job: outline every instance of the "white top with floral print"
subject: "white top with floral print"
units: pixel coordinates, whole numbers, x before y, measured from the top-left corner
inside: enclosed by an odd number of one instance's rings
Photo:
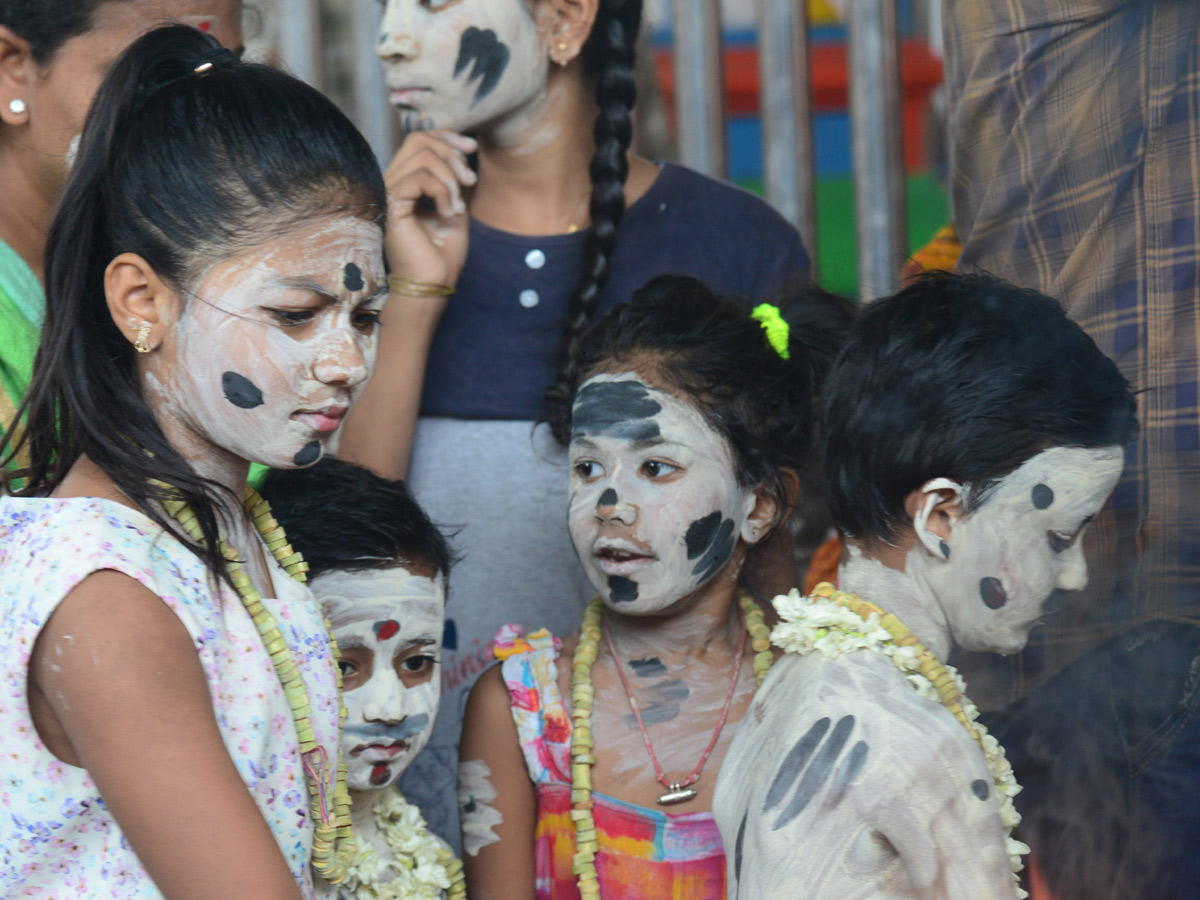
[[[27,704],[27,667],[32,647],[44,623],[64,597],[90,573],[112,569],[132,577],[158,595],[179,618],[191,636],[208,682],[218,723],[228,751],[275,836],[304,898],[315,897],[310,861],[313,832],[297,736],[287,700],[254,625],[236,594],[224,583],[214,595],[204,563],[140,512],[113,502],[91,498],[29,499],[2,497],[0,505],[0,783],[0,896],[96,897],[128,900],[161,896],[117,826],[85,769],[63,764],[39,740]],[[317,740],[335,760],[338,746],[338,708],[334,665],[322,615],[310,592],[272,563],[275,598],[263,600],[276,618],[306,682]]]

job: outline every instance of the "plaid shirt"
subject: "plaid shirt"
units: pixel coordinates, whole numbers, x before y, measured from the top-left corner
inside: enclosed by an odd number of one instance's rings
[[[1140,437],[1128,451],[1126,474],[1087,539],[1092,586],[1072,599],[1054,626],[1035,631],[1030,649],[1015,663],[1018,693],[1034,675],[1052,672],[1129,624],[1162,617],[1200,622],[1200,346],[1200,0],[945,0],[946,72],[952,146],[952,214],[964,247],[958,269],[987,271],[1058,298],[1139,391]]]

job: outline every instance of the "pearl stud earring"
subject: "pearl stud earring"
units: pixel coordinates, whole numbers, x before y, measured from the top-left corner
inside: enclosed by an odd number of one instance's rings
[[[10,101],[9,106],[10,112],[15,115],[22,115],[27,109],[25,101],[19,98],[17,98]]]

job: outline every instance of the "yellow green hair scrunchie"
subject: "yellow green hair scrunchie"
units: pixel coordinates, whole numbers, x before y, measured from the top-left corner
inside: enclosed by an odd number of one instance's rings
[[[790,326],[782,316],[778,307],[768,303],[763,303],[754,308],[750,317],[759,321],[766,334],[769,343],[782,359],[786,361],[790,359],[789,345],[790,335]]]

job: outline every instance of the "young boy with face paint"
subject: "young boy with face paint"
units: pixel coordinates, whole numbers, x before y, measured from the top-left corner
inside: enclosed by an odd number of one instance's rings
[[[715,775],[755,691],[755,669],[767,663],[744,637],[760,614],[753,600],[735,589],[745,554],[781,523],[797,494],[810,447],[813,398],[850,320],[849,305],[815,292],[754,311],[683,276],[657,278],[587,333],[570,365],[568,401],[551,407],[551,423],[571,454],[568,524],[580,562],[597,596],[580,631],[559,642],[544,630],[525,637],[509,626],[497,638],[497,655],[506,661],[482,675],[468,701],[461,753],[460,800],[469,888],[483,897],[575,897],[574,853],[594,854],[595,886],[604,898],[724,897],[724,852],[710,811]],[[576,738],[593,746],[581,760],[571,746]]]
[[[924,676],[956,646],[973,651],[1017,653],[1057,592],[1083,589],[1088,575],[1079,537],[1113,490],[1122,469],[1124,447],[1136,434],[1135,403],[1125,378],[1054,300],[988,277],[931,276],[863,310],[824,390],[822,422],[831,509],[847,548],[839,573],[840,587],[889,613],[883,641],[919,642],[933,655],[920,664]],[[986,898],[1015,896],[1004,828],[1013,826],[1006,762],[993,737],[972,735],[968,700],[921,695],[887,654],[870,651],[872,625],[850,612],[854,626],[834,626],[828,601],[816,596],[776,600],[786,622],[776,632],[777,643],[806,628],[809,642],[779,661],[763,685],[725,761],[713,806],[729,852],[730,895],[784,898]],[[928,674],[945,691],[954,686]]]
[[[575,627],[592,589],[577,567],[563,517],[562,453],[544,427],[533,432],[547,387],[561,383],[563,365],[588,325],[659,273],[688,273],[721,290],[760,300],[808,272],[808,258],[794,229],[758,198],[675,165],[654,163],[631,152],[635,49],[642,16],[643,0],[387,0],[376,50],[384,67],[391,100],[409,133],[388,171],[391,179],[422,171],[451,196],[406,230],[389,229],[388,254],[392,271],[443,271],[457,292],[450,301],[392,294],[379,371],[348,422],[340,453],[390,478],[406,478],[414,494],[437,521],[456,522],[463,559],[452,576],[457,611],[448,630],[445,710],[429,752],[405,780],[411,794],[445,809],[429,809],[437,827],[454,829],[452,796],[435,798],[427,790],[452,776],[462,704],[475,676],[488,664],[492,635],[506,621],[545,626],[561,633]]]
[[[80,151],[51,224],[46,253],[47,308],[32,386],[22,409],[28,427],[13,452],[29,452],[29,467],[4,478],[5,488],[25,486],[0,500],[0,660],[9,689],[0,703],[5,816],[0,825],[0,896],[151,898],[234,897],[313,898],[344,876],[355,850],[345,838],[348,799],[339,777],[339,683],[336,652],[316,601],[301,582],[305,568],[265,505],[244,487],[251,462],[290,467],[315,463],[372,369],[377,321],[386,290],[381,235],[388,195],[370,147],[341,113],[314,89],[270,67],[245,65],[198,29],[173,25],[135,40],[105,77],[84,125]]]
[[[86,110],[104,74],[118,54],[140,34],[165,22],[180,21],[209,33],[230,50],[241,52],[241,0],[6,0],[0,6],[0,182],[6,186],[0,198],[0,429],[6,427],[29,385],[44,309],[44,250],[51,214],[78,144]]]
[[[308,469],[269,472],[261,491],[308,565],[312,589],[330,622],[340,650],[346,717],[341,738],[355,834],[361,850],[371,849],[376,882],[398,888],[395,881],[412,877],[381,824],[404,807],[393,785],[430,738],[441,690],[440,657],[445,606],[445,582],[452,559],[445,539],[407,492],[402,482],[387,481],[359,467],[329,458]],[[450,851],[426,830],[426,840],[446,853],[440,877],[444,879]],[[367,867],[346,886],[350,897]]]

